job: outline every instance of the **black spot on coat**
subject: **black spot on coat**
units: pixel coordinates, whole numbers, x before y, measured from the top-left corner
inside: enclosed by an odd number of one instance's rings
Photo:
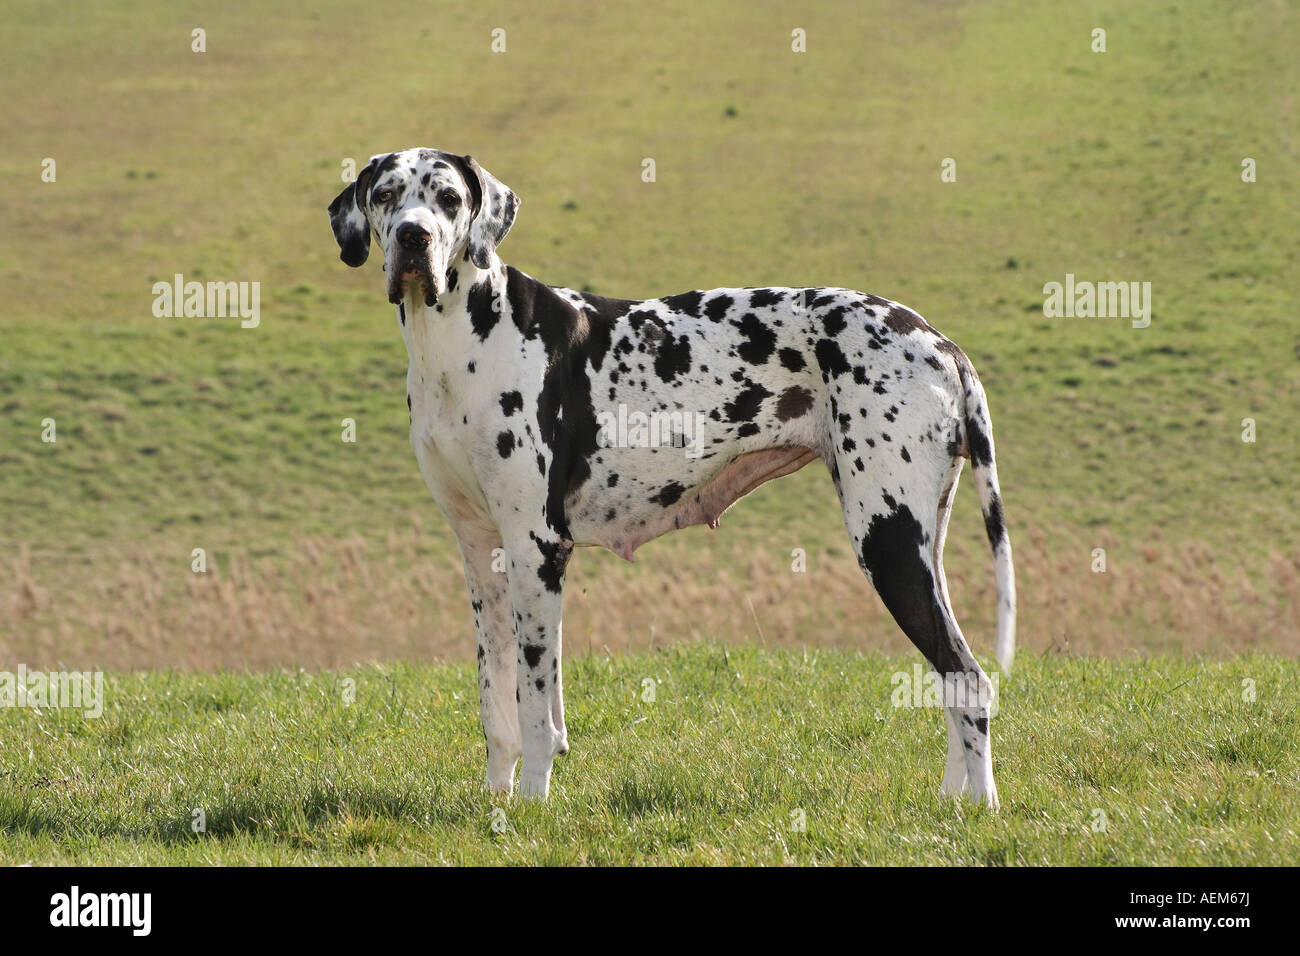
[[[673,381],[678,375],[689,371],[691,362],[691,352],[689,340],[685,334],[676,338],[667,334],[660,344],[654,363],[655,372],[664,383]]]
[[[677,502],[686,489],[684,486],[677,482],[672,482],[664,487],[649,499],[653,503],[667,507]]]
[[[662,300],[672,311],[681,312],[696,317],[701,317],[699,310],[703,295],[701,291],[691,291],[666,297]]]
[[[720,321],[727,313],[733,303],[731,297],[725,295],[715,296],[715,297],[709,301],[706,307],[706,313],[709,319],[715,322]]]
[[[831,378],[846,374],[850,369],[849,364],[839,346],[834,340],[822,338],[818,342],[814,350],[819,364],[824,374]]]
[[[909,309],[900,305],[893,305],[883,319],[884,323],[891,331],[900,334],[905,334],[915,331],[926,331],[938,335],[937,331],[916,313]]]
[[[779,358],[782,366],[792,372],[798,372],[803,370],[806,366],[806,361],[802,353],[795,349],[791,348],[782,348],[779,353]]]
[[[772,393],[759,384],[751,382],[746,388],[736,395],[733,401],[724,404],[723,410],[727,420],[734,423],[753,421],[757,415],[762,402],[765,398],[770,397]]]
[[[874,515],[861,546],[861,560],[883,602],[899,625],[940,675],[965,672],[947,633],[944,615],[935,598],[933,577],[922,557],[926,544],[921,526],[906,506],[899,506],[886,515]]]
[[[739,358],[752,365],[765,364],[775,349],[777,338],[775,331],[764,324],[753,312],[745,314],[741,320],[733,323],[740,331],[745,340],[738,347]]]
[[[800,386],[790,386],[782,392],[776,406],[776,417],[783,422],[806,414],[813,405],[813,395],[809,390]]]
[[[564,503],[568,494],[582,485],[591,475],[590,459],[598,448],[598,427],[593,408],[588,367],[598,368],[610,347],[612,321],[596,309],[580,311],[549,287],[507,265],[507,294],[515,323],[526,338],[540,338],[547,351],[548,362],[538,400],[537,421],[540,438],[551,451],[546,508],[548,522],[561,538],[570,539]],[[554,578],[557,591],[564,564]]]
[[[495,307],[495,299],[490,283],[480,282],[470,287],[467,299],[467,306],[470,316],[472,329],[482,342],[486,339],[498,322],[500,314]]]

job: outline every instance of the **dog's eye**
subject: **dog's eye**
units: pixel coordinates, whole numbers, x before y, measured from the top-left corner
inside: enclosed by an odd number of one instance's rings
[[[384,188],[376,191],[375,196],[377,201],[385,203],[389,202],[393,197],[393,190],[386,188]]]
[[[452,213],[460,207],[461,200],[458,194],[452,189],[448,188],[440,191],[437,196],[439,204]]]

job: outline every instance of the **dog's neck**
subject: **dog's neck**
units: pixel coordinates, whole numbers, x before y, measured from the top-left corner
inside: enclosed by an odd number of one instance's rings
[[[493,253],[488,269],[481,269],[470,260],[467,254],[458,255],[446,275],[447,289],[433,306],[426,306],[419,286],[413,286],[398,307],[398,320],[412,365],[427,370],[446,371],[461,361],[470,350],[471,340],[476,341],[469,304],[471,289],[476,296],[488,295],[491,301],[505,303],[507,278],[505,264]]]

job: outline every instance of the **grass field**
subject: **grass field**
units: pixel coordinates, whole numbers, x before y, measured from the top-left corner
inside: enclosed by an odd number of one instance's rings
[[[1300,11],[1280,0],[911,2],[571,4],[440,4],[390,17],[343,2],[215,4],[128,0],[79,9],[8,0],[0,48],[0,448],[0,672],[55,667],[115,674],[104,720],[0,707],[0,858],[12,861],[208,861],[1293,862],[1296,856],[1296,660],[1300,655],[1300,323],[1296,323]],[[523,197],[502,258],[545,281],[626,297],[729,285],[850,286],[909,303],[968,351],[989,393],[1018,578],[1021,658],[996,725],[1001,818],[936,802],[943,747],[938,715],[887,707],[888,674],[919,661],[856,567],[826,470],[819,463],[750,495],[712,533],[698,527],[648,545],[633,565],[590,551],[571,564],[565,626],[574,753],[560,766],[551,808],[507,807],[508,832],[490,831],[468,668],[474,645],[456,546],[421,482],[407,436],[406,356],[375,260],[359,271],[342,266],[325,215],[347,160],[417,144],[468,152]],[[992,566],[969,478],[960,491],[946,561],[956,612],[977,654],[992,652]],[[180,273],[187,279],[261,283],[261,322],[154,317],[152,284]],[[1043,286],[1065,278],[1152,283],[1153,320],[1045,318]],[[653,708],[636,696],[647,675],[665,680]],[[187,829],[195,802],[209,808],[206,838]],[[807,834],[787,830],[794,807],[808,810]],[[360,696],[345,708],[337,689],[350,676]],[[1259,683],[1256,703],[1239,700],[1245,677]],[[356,420],[357,442],[340,441],[342,419]],[[793,29],[806,30],[807,53],[791,52]]]
[[[818,650],[772,652],[681,643],[653,653],[574,656],[567,669],[573,753],[559,761],[548,806],[491,799],[481,785],[483,751],[470,666],[398,666],[256,677],[167,673],[114,676],[104,718],[90,721],[68,712],[0,712],[0,745],[9,757],[0,791],[0,862],[97,864],[408,863],[1088,864],[1107,865],[1294,864],[1300,849],[1300,764],[1296,661],[1249,655],[1229,663],[1163,659],[1111,663],[1031,654],[1001,687],[993,740],[1003,808],[999,814],[937,798],[946,744],[941,715],[933,709],[892,707],[893,673],[911,674],[914,659]]]

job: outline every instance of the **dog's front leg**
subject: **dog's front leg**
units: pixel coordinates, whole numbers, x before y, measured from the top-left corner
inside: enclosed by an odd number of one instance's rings
[[[525,798],[546,799],[554,756],[568,752],[563,712],[561,667],[562,599],[565,569],[573,546],[548,529],[544,534],[532,534],[509,549],[509,592],[514,611],[518,644],[517,671],[518,715],[523,747],[519,792]]]
[[[499,559],[501,544],[499,537],[486,535],[460,538],[460,546],[471,603],[476,637],[481,722],[487,749],[486,783],[489,789],[509,795],[513,787],[514,770],[522,751],[518,712],[514,697],[517,684],[516,669],[517,642],[504,562],[494,565]]]

